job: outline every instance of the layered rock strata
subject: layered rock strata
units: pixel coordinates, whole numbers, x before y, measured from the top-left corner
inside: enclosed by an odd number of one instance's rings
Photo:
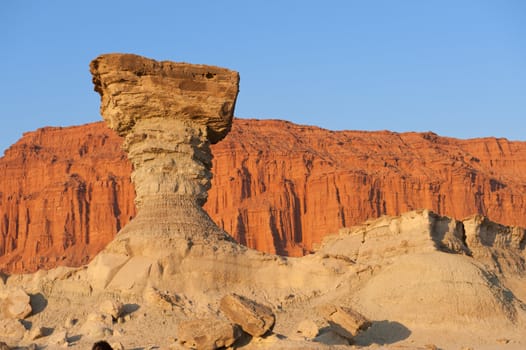
[[[123,146],[133,166],[132,178],[136,193],[137,216],[121,231],[116,239],[106,250],[111,251],[124,249],[131,255],[149,255],[159,257],[162,249],[166,249],[164,238],[168,235],[173,239],[181,239],[187,242],[212,236],[218,239],[231,239],[228,235],[217,227],[201,207],[206,201],[211,178],[212,156],[209,144],[222,140],[231,128],[234,107],[238,91],[239,76],[237,72],[217,67],[168,62],[160,62],[130,54],[110,54],[101,56],[91,62],[90,66],[95,89],[101,95],[101,114],[109,126],[125,139]]]
[[[440,137],[430,133],[407,133],[344,131],[331,131],[279,121],[236,119],[230,132],[223,141],[212,145],[212,185],[205,208],[215,222],[239,242],[258,250],[285,255],[300,255],[315,248],[326,234],[383,214],[394,215],[417,208],[429,208],[442,215],[461,218],[477,213],[504,225],[526,226],[525,183],[526,143],[492,138],[465,140]],[[78,265],[86,262],[102,249],[135,214],[133,185],[130,181],[131,165],[121,147],[123,140],[101,122],[77,127],[41,129],[27,134],[7,151],[0,161],[0,219],[0,265],[4,271],[25,271],[52,267],[59,264]]]

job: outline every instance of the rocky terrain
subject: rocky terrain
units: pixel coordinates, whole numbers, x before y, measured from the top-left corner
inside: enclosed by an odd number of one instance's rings
[[[0,287],[0,310],[4,314],[0,324],[0,340],[12,347],[37,349],[88,348],[95,341],[105,339],[117,349],[216,349],[224,345],[242,349],[460,349],[523,349],[525,345],[526,305],[525,230],[496,224],[481,216],[475,216],[459,221],[424,210],[409,212],[397,217],[384,216],[327,236],[318,252],[301,258],[284,258],[244,249],[228,241],[213,240],[204,245],[197,238],[196,245],[171,246],[172,256],[165,249],[157,259],[147,248],[136,255],[127,255],[112,248],[104,250],[87,266],[79,268],[62,267],[29,275],[10,275]],[[170,236],[156,235],[158,239],[170,246]]]
[[[134,166],[132,175],[137,213],[88,264],[78,267],[60,267],[31,274],[3,276],[0,286],[0,339],[2,348],[36,349],[89,348],[95,340],[106,339],[116,349],[344,349],[348,348],[427,349],[522,349],[526,344],[524,331],[526,324],[526,230],[497,224],[478,214],[460,221],[422,209],[395,216],[382,216],[326,236],[315,253],[300,258],[284,257],[253,250],[236,242],[219,226],[214,223],[202,206],[209,197],[212,157],[210,145],[221,140],[230,130],[238,85],[237,73],[217,67],[155,61],[130,54],[111,54],[98,57],[90,65],[96,90],[101,96],[101,113],[107,124],[124,138],[124,148]]]
[[[440,137],[431,133],[396,133],[390,132],[330,131],[314,127],[296,125],[285,121],[236,119],[230,132],[222,142],[211,145],[213,155],[211,187],[205,208],[215,222],[239,242],[258,250],[282,255],[299,256],[316,248],[325,235],[382,215],[398,215],[409,210],[428,208],[438,213],[459,219],[478,213],[506,225],[526,226],[526,143],[493,138],[462,140]],[[0,264],[3,272],[22,272],[61,265],[80,266],[99,252],[136,213],[134,202],[135,194],[130,178],[131,165],[121,147],[123,139],[101,122],[80,126],[61,128],[46,128],[28,133],[6,152],[0,163]]]

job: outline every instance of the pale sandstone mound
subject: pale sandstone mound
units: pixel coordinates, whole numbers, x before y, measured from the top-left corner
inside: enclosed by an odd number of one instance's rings
[[[525,229],[505,227],[478,217],[457,221],[425,210],[406,213],[398,217],[383,217],[350,229],[341,230],[339,236],[330,236],[317,254],[338,259],[348,259],[356,270],[357,288],[351,299],[371,318],[395,320],[413,328],[432,326],[445,329],[460,324],[468,324],[474,320],[485,329],[501,330],[526,322],[526,308],[523,291],[526,286],[525,250],[526,236]],[[485,241],[486,246],[481,246],[480,241]],[[492,237],[491,244],[486,238]]]
[[[287,259],[244,252],[236,255],[218,245],[217,254],[196,245],[184,256],[172,256],[157,260],[141,256],[127,258],[128,263],[139,267],[139,261],[150,261],[149,269],[129,269],[126,275],[119,266],[107,285],[100,285],[100,275],[90,273],[104,265],[96,260],[85,269],[58,269],[27,276],[9,276],[5,287],[23,286],[29,293],[43,293],[49,304],[44,310],[28,318],[35,326],[51,327],[49,313],[60,315],[60,325],[71,314],[81,321],[68,329],[69,338],[81,333],[83,341],[69,345],[85,344],[96,335],[102,335],[132,348],[149,344],[168,345],[170,336],[185,344],[192,343],[188,331],[179,335],[175,324],[187,324],[217,317],[221,299],[232,292],[247,296],[261,304],[269,305],[277,320],[273,330],[279,337],[270,336],[266,341],[253,340],[246,348],[325,349],[330,344],[348,344],[349,338],[357,346],[391,344],[409,349],[421,349],[425,344],[434,343],[440,348],[459,348],[459,344],[474,346],[492,344],[498,339],[515,344],[508,349],[520,349],[526,342],[522,330],[526,324],[526,306],[518,291],[526,289],[525,271],[521,266],[500,272],[493,269],[500,258],[510,262],[509,256],[524,256],[524,230],[519,238],[521,245],[511,247],[493,260],[476,260],[468,242],[480,240],[480,235],[468,240],[464,234],[463,223],[425,211],[415,211],[396,217],[384,217],[341,231],[338,235],[330,236],[315,255]],[[113,318],[103,305],[116,296],[127,305],[139,305],[138,311],[119,311],[127,321],[107,322]],[[371,322],[355,317],[358,321],[344,322],[325,313],[326,305],[333,305],[336,310],[350,308],[357,311]],[[228,323],[219,334],[205,333],[211,343],[223,344],[223,339],[231,339]],[[319,331],[319,335],[311,340],[297,332],[297,325],[307,318],[311,320],[311,339]],[[496,224],[478,219],[473,231],[488,235]],[[505,241],[507,229],[495,233],[495,241]],[[172,270],[160,274],[159,266],[172,266]],[[371,325],[368,330],[355,334],[362,324]],[[53,339],[44,336],[35,341],[45,344]],[[108,314],[109,318],[91,311],[98,308]],[[341,339],[342,326],[350,333]],[[100,254],[106,259],[120,255]],[[142,287],[154,284],[159,288]],[[474,218],[465,221],[471,225]]]

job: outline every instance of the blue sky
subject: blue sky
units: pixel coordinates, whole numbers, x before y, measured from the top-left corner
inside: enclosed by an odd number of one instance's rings
[[[433,131],[441,135],[462,138],[493,136],[526,141],[526,1],[499,0],[331,1],[249,1],[211,0],[175,1],[53,1],[2,0],[0,4],[0,65],[2,69],[0,88],[0,152],[21,137],[22,132],[45,126],[70,126],[100,120],[98,95],[93,91],[88,66],[90,61],[101,53],[130,52],[157,59],[217,65],[240,71],[241,81],[236,116],[244,118],[275,118],[337,130]]]

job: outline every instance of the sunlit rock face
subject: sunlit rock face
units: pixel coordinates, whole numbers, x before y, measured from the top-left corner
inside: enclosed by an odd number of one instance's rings
[[[196,198],[201,205],[206,202],[207,191],[210,187],[211,152],[209,146],[223,139],[231,128],[234,108],[238,92],[239,76],[237,72],[217,67],[183,63],[161,62],[130,54],[110,54],[100,56],[91,62],[90,67],[96,91],[101,95],[101,113],[108,126],[125,138],[124,148],[132,162],[134,168],[133,179],[137,194],[136,202],[139,207],[153,197],[162,196]]]
[[[138,233],[143,237],[170,235],[187,240],[193,238],[215,236],[219,238],[228,238],[226,234],[215,225],[201,208],[207,199],[207,192],[210,187],[212,160],[210,144],[220,141],[230,131],[238,89],[239,73],[218,67],[183,63],[161,62],[130,54],[106,54],[94,59],[90,65],[95,90],[101,95],[101,113],[108,126],[124,138],[123,147],[133,165],[132,180],[135,186],[138,215],[121,232],[117,240]],[[132,249],[127,241],[126,250]],[[140,254],[147,254],[141,248]]]

